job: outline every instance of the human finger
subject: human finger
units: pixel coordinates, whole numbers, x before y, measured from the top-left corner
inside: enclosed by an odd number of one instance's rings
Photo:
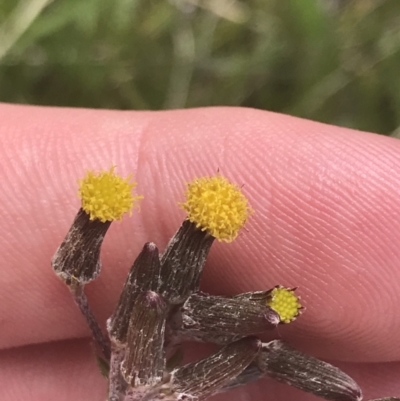
[[[232,244],[215,244],[204,274],[204,288],[215,293],[232,293],[269,288],[279,283],[288,286],[297,286],[307,310],[298,322],[280,330],[280,334],[302,349],[321,356],[349,360],[382,361],[394,360],[400,358],[400,345],[395,336],[400,327],[400,316],[397,311],[400,295],[398,234],[400,226],[398,207],[400,175],[400,142],[393,139],[256,110],[228,108],[142,113],[1,106],[3,150],[0,167],[3,186],[0,215],[5,235],[1,247],[4,268],[0,284],[0,316],[5,323],[0,345],[4,347],[88,335],[84,324],[62,283],[57,280],[49,266],[49,260],[68,229],[79,206],[76,196],[76,181],[88,169],[104,169],[115,163],[122,174],[132,173],[139,182],[138,192],[145,196],[139,213],[119,224],[113,224],[103,247],[103,273],[89,289],[95,311],[103,322],[110,315],[130,265],[145,241],[153,240],[162,249],[185,216],[175,203],[183,198],[184,182],[198,176],[215,173],[218,169],[231,180],[241,185],[255,211],[239,238]]]
[[[97,366],[88,340],[72,340],[33,345],[7,350],[0,352],[0,395],[3,399],[11,400],[28,399],[32,401],[39,401],[56,399],[60,401],[97,401],[105,398],[107,390],[106,380],[100,373]],[[397,379],[400,374],[400,363],[366,364],[341,363],[341,368],[355,379],[362,389],[365,400],[400,394],[400,385]],[[288,399],[295,399],[301,401],[316,401],[321,399],[314,396],[268,378],[264,378],[256,382],[213,397],[213,401],[229,401],[233,399],[240,401],[284,401]]]

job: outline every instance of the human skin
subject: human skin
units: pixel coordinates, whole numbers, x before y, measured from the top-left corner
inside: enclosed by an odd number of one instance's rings
[[[281,326],[263,339],[281,338],[303,351],[336,364],[356,379],[364,391],[365,399],[400,394],[400,141],[394,139],[267,112],[240,108],[219,108],[158,112],[123,112],[0,105],[0,205],[0,219],[2,226],[0,288],[0,400],[65,401],[96,401],[105,399],[106,383],[98,372],[88,340],[89,332],[66,287],[52,272],[50,259],[65,235],[78,209],[77,182],[87,169],[107,169],[115,164],[120,175],[132,174],[138,184],[136,192],[145,196],[132,216],[112,224],[102,249],[103,267],[101,277],[86,288],[98,321],[104,322],[111,314],[130,266],[145,242],[154,241],[162,250],[186,216],[176,203],[183,200],[184,183],[194,178],[219,172],[242,187],[254,211],[240,235],[233,243],[215,243],[203,275],[202,289],[214,294],[230,294],[270,288],[277,284],[296,287],[306,310],[293,324]],[[213,400],[263,401],[311,400],[315,397],[267,379],[218,397]]]

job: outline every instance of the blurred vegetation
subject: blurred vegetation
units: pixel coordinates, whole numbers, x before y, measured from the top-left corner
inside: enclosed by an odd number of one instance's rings
[[[325,122],[399,136],[400,126],[400,0],[102,0],[0,0],[0,101],[32,104],[123,109],[164,109],[214,105],[241,105],[277,111]]]

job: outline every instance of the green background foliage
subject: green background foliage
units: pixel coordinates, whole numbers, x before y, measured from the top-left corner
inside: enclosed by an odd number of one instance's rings
[[[399,135],[400,125],[400,0],[119,0],[0,0],[0,101],[31,104],[123,109],[165,109],[217,105],[240,105],[282,112],[324,122],[387,134]]]

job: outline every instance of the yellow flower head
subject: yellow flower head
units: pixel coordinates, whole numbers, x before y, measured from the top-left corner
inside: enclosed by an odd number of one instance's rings
[[[269,299],[266,304],[271,307],[280,317],[281,323],[289,323],[295,319],[299,314],[302,307],[299,301],[299,297],[296,296],[294,292],[295,290],[278,286],[273,289],[269,295]]]
[[[203,230],[207,230],[212,236],[222,241],[228,242],[233,241],[244,224],[251,210],[245,197],[238,186],[230,182],[222,176],[218,175],[213,177],[205,177],[197,179],[187,184],[186,197],[186,201],[180,205],[186,211],[188,215],[187,219]]]
[[[91,220],[99,219],[102,222],[117,220],[121,219],[124,214],[131,211],[135,201],[142,198],[141,196],[132,196],[132,189],[138,184],[134,183],[130,183],[130,177],[124,179],[114,173],[114,166],[109,171],[105,171],[98,173],[88,171],[85,177],[79,181],[79,194],[82,204],[82,209],[89,215]]]

